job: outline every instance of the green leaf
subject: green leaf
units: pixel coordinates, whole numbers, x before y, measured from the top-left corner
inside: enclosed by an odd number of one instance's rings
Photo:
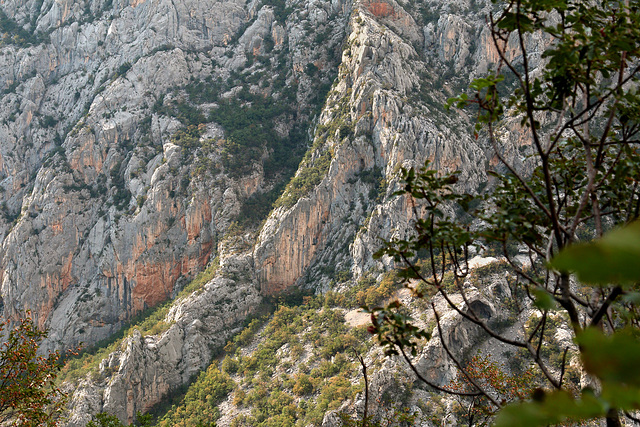
[[[542,310],[551,310],[556,307],[556,303],[554,297],[550,293],[543,289],[539,288],[534,288],[536,289],[531,290],[535,297],[534,305]]]
[[[640,387],[640,341],[637,330],[624,330],[611,335],[606,335],[594,328],[588,328],[578,335],[577,341],[581,348],[584,366],[587,371],[601,379],[604,383],[613,384],[620,384],[629,386]]]
[[[590,389],[584,389],[579,399],[566,391],[545,392],[538,389],[532,401],[515,403],[504,408],[497,416],[495,426],[500,427],[514,426],[529,427],[540,426],[605,416],[609,408],[613,407],[622,410],[632,410],[640,408],[640,343],[637,330],[623,330],[612,335],[606,335],[596,328],[589,328],[578,335],[577,342],[580,346],[585,369],[600,380],[602,387],[601,395],[596,397]]]
[[[587,392],[583,394],[581,399],[577,400],[567,391],[555,391],[550,393],[545,393],[537,400],[512,404],[507,406],[498,414],[494,427],[511,427],[515,426],[526,427],[544,426],[569,420],[586,419],[605,415],[609,407],[607,403]]]
[[[614,230],[608,233],[599,240],[588,243],[574,245],[566,248],[550,262],[550,267],[559,271],[576,273],[580,281],[587,283],[599,285],[607,285],[613,283],[624,285],[628,285],[640,282],[640,220],[625,227]]]
[[[602,399],[608,403],[612,407],[624,410],[636,410],[640,408],[640,390],[639,388],[622,384],[612,383],[603,383],[603,387],[601,395]]]
[[[640,304],[640,292],[628,292],[628,293],[624,295],[621,297],[621,301],[625,303],[636,304]]]

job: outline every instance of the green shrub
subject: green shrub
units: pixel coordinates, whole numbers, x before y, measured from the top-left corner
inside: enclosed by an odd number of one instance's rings
[[[305,373],[301,373],[295,376],[295,384],[292,389],[293,393],[299,396],[302,396],[311,394],[314,388],[309,376]]]
[[[217,405],[233,390],[235,384],[227,374],[219,370],[212,363],[206,371],[200,373],[197,379],[189,388],[181,403],[177,406],[175,406],[156,424],[160,427],[178,426],[183,427],[202,425],[209,425],[217,419],[220,415]]]
[[[327,150],[314,160],[309,163],[302,164],[296,176],[290,181],[281,197],[275,202],[274,206],[277,207],[283,206],[288,208],[292,206],[301,198],[309,194],[322,180],[329,169],[332,157],[331,152]]]
[[[240,364],[237,359],[232,358],[228,356],[225,356],[225,357],[221,363],[221,367],[222,371],[227,373],[228,374],[233,374],[237,373],[239,368]]]

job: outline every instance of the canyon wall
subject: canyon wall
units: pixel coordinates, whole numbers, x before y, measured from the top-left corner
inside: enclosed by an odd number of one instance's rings
[[[17,0],[0,4],[9,26],[2,29],[0,48],[0,242],[0,302],[2,318],[16,318],[30,309],[39,326],[50,329],[44,349],[69,347],[82,342],[89,346],[111,335],[138,314],[175,296],[194,275],[217,257],[221,268],[203,289],[176,299],[165,319],[168,329],[148,336],[133,332],[101,365],[95,375],[81,379],[73,395],[71,425],[84,426],[93,412],[110,411],[126,421],[157,403],[204,367],[264,298],[302,287],[319,293],[331,289],[337,275],[381,277],[392,261],[372,259],[382,240],[403,236],[413,218],[412,200],[398,196],[400,167],[419,167],[427,161],[440,171],[460,171],[460,185],[470,191],[480,190],[495,156],[485,140],[472,138],[471,118],[444,110],[442,105],[496,60],[484,19],[493,4],[478,1],[312,0],[289,1],[137,0],[133,1]],[[513,148],[503,155],[516,159],[523,157],[517,131],[512,132]]]

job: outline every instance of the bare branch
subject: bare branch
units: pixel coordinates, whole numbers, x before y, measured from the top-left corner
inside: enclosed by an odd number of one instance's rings
[[[352,349],[361,365],[363,375],[365,383],[365,386],[364,390],[365,394],[364,413],[363,411],[362,427],[366,427],[368,422],[369,390],[367,371],[367,368],[363,358],[357,351],[353,346]]]
[[[405,352],[403,347],[398,347],[404,359],[419,380],[436,390],[446,393],[461,396],[481,396],[484,394],[480,392],[460,392],[441,387],[423,377],[417,369],[413,364],[411,360]]]
[[[622,295],[623,291],[620,286],[616,286],[611,292],[593,316],[590,323],[590,326],[594,327],[598,325],[601,321],[603,317],[606,313],[611,304],[616,300],[618,296]]]
[[[501,407],[491,396],[480,387],[477,383],[466,371],[462,366],[458,360],[453,355],[449,349],[443,337],[441,325],[440,320],[440,316],[435,307],[435,304],[432,302],[431,304],[436,318],[436,322],[438,329],[440,341],[445,351],[449,357],[463,374],[467,380],[489,400],[497,408]]]

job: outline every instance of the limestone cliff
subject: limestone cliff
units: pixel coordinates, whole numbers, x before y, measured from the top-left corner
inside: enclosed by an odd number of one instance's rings
[[[436,58],[448,61],[448,57],[440,58],[441,45],[431,46],[411,14],[395,2],[359,2],[354,5],[339,71],[318,124],[311,158],[330,154],[331,163],[318,186],[303,196],[289,209],[279,208],[272,214],[263,228],[254,254],[257,272],[264,292],[273,294],[304,280],[310,286],[326,285],[337,270],[351,270],[358,275],[375,267],[371,258],[372,251],[379,246],[379,238],[389,239],[398,230],[405,230],[412,213],[407,200],[390,197],[397,184],[399,167],[419,166],[429,159],[432,166],[444,171],[460,170],[463,185],[472,191],[485,181],[485,157],[482,145],[470,137],[465,130],[468,126],[463,118],[445,114],[440,105],[446,99],[448,81],[436,78],[439,68]],[[466,61],[473,61],[468,46],[464,49],[449,39],[460,34],[451,30],[446,16],[457,17],[442,14],[436,31],[450,56],[456,54]],[[298,173],[303,174],[308,166],[304,164]],[[468,80],[459,78],[458,85]]]
[[[404,234],[413,215],[410,200],[396,196],[399,167],[418,166],[429,160],[432,166],[445,171],[460,170],[461,185],[474,191],[486,182],[485,170],[494,156],[483,140],[472,139],[468,118],[443,111],[442,103],[495,61],[483,19],[492,6],[482,1],[310,0],[291,1],[137,0],[17,0],[0,3],[3,36],[0,45],[0,209],[0,304],[2,317],[11,318],[31,309],[41,326],[50,330],[46,348],[62,348],[82,342],[90,345],[110,336],[138,313],[171,298],[216,255],[221,261],[220,273],[199,292],[176,300],[165,320],[170,329],[148,337],[135,332],[90,375],[83,379],[73,396],[71,425],[85,425],[91,413],[106,410],[128,421],[137,410],[147,410],[205,366],[261,299],[297,287],[326,291],[338,274],[379,277],[390,265],[371,259],[381,240]],[[522,144],[515,130],[513,150],[504,154],[517,159]],[[242,235],[240,246],[228,247],[232,234]]]
[[[201,290],[177,301],[170,310],[165,319],[170,325],[167,330],[157,335],[143,336],[136,330],[120,344],[119,349],[103,360],[95,373],[81,379],[72,395],[71,404],[72,411],[67,426],[84,426],[96,412],[107,412],[117,415],[121,420],[132,421],[137,411],[146,412],[170,392],[187,383],[200,371],[206,367],[214,354],[237,330],[239,323],[262,301],[256,286],[250,286],[252,280],[250,255],[226,258],[221,264],[218,275]]]
[[[2,317],[13,318],[31,309],[40,327],[50,327],[48,347],[62,347],[84,342],[87,346],[109,336],[132,316],[170,297],[217,253],[217,243],[251,196],[267,193],[288,177],[286,161],[295,161],[297,152],[304,152],[305,130],[319,101],[321,85],[328,85],[336,65],[333,54],[344,34],[344,5],[338,2],[299,5],[295,12],[304,19],[285,21],[280,7],[253,3],[184,0],[152,2],[24,1],[2,3],[6,26],[0,49],[0,87],[3,91],[0,118],[1,217],[0,222],[0,286]],[[270,124],[255,124],[263,133],[236,136],[240,126],[225,120],[239,111],[249,117],[258,99],[267,99],[262,110]],[[318,49],[310,49],[310,41],[321,36],[328,40]],[[306,71],[313,65],[313,80]],[[243,151],[251,155],[238,160]],[[280,146],[268,145],[275,138]]]

